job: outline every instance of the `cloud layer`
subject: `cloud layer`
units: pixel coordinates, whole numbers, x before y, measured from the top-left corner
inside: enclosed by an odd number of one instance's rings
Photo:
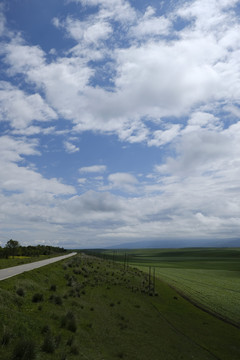
[[[1,166],[0,183],[0,219],[4,226],[0,233],[3,238],[11,237],[28,242],[50,241],[70,246],[102,246],[135,239],[182,238],[202,238],[237,237],[240,229],[239,177],[240,173],[240,62],[240,24],[238,0],[201,0],[178,2],[162,11],[154,1],[143,9],[136,8],[133,2],[122,0],[71,0],[84,12],[85,16],[69,13],[52,18],[52,28],[69,41],[69,47],[52,49],[48,53],[40,45],[28,43],[24,34],[10,27],[4,6],[0,6],[0,24],[2,71],[5,75],[0,83]],[[58,151],[68,156],[87,157],[80,140],[82,135],[88,132],[111,137],[126,146],[133,147],[138,143],[147,148],[159,148],[159,162],[152,163],[152,171],[137,173],[109,167],[102,159],[90,160],[83,166],[74,165],[72,180],[46,174],[37,165],[44,153],[44,137],[60,138]]]

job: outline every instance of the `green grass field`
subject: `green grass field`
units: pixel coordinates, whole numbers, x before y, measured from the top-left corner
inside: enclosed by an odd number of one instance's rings
[[[201,306],[205,309],[239,326],[240,324],[240,249],[213,249],[183,249],[175,250],[155,249],[127,251],[129,263],[146,272],[149,272],[149,266],[154,267],[156,275],[158,278],[163,280],[172,286],[185,296],[195,303]],[[124,255],[118,252],[118,257]]]
[[[130,360],[188,360],[192,359],[201,360],[219,359],[224,360],[240,360],[240,330],[199,309],[180,296],[164,282],[157,280],[156,285],[157,296],[148,296],[148,275],[132,267],[124,268],[124,264],[83,255],[78,255],[74,257],[0,282],[0,359],[9,360],[41,360],[45,359],[68,360],[76,359],[101,360],[125,359]]]

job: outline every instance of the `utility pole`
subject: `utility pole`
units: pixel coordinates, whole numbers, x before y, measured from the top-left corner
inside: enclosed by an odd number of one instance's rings
[[[149,294],[150,296],[151,286],[151,266],[149,266]]]
[[[153,293],[155,296],[155,266],[153,269]]]

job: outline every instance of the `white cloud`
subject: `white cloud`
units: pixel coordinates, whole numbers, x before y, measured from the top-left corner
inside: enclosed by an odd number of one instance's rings
[[[235,117],[240,118],[240,108],[236,106],[230,104],[230,105],[225,106],[224,109],[226,111],[230,113],[235,116]]]
[[[149,146],[161,146],[168,143],[172,142],[180,133],[180,128],[182,127],[178,124],[176,125],[169,125],[167,129],[165,130],[156,130],[153,134],[153,139],[151,139],[148,143]]]
[[[70,153],[74,153],[79,151],[80,149],[80,148],[68,141],[64,141],[64,145],[66,152]]]
[[[178,117],[200,112],[204,104],[208,104],[207,112],[213,116],[223,102],[238,102],[240,91],[240,76],[238,56],[239,44],[236,40],[239,33],[239,23],[234,13],[225,11],[227,4],[221,2],[220,8],[215,1],[205,5],[205,11],[199,0],[186,4],[165,18],[159,18],[152,8],[148,8],[143,16],[136,16],[136,12],[128,2],[117,0],[113,2],[96,0],[89,2],[80,1],[84,6],[99,5],[98,10],[83,21],[69,17],[65,20],[54,20],[55,25],[63,29],[80,43],[69,51],[68,57],[58,58],[50,63],[46,63],[45,54],[39,47],[26,45],[20,38],[3,47],[3,52],[10,71],[15,73],[22,72],[31,83],[35,83],[45,95],[48,106],[55,109],[60,116],[73,122],[75,131],[80,132],[89,130],[118,135],[120,139],[131,143],[144,142],[161,146],[172,139],[177,128],[163,130],[158,128],[153,135],[148,125],[149,120],[155,121],[164,117],[174,116],[176,127]],[[121,12],[127,7],[135,14],[129,24],[129,30],[122,28],[126,40],[134,42],[130,35],[137,28],[142,29],[147,37],[141,37],[138,44],[123,47],[116,37],[115,52],[103,41],[113,32],[109,21],[117,18],[116,8]],[[105,55],[112,57],[112,63],[106,76],[111,77],[112,92],[100,86],[92,86],[91,82],[102,68],[97,70],[87,63],[91,56],[101,56],[104,60]],[[165,24],[166,30],[174,24],[174,19],[179,16],[190,21],[181,31],[175,31],[173,39],[163,37],[156,39],[154,34],[160,34],[155,24]],[[208,10],[211,17],[211,26],[206,23],[205,14]],[[88,46],[89,42],[101,47],[97,50]]]
[[[128,1],[122,0],[69,0],[74,2],[78,2],[85,6],[99,6],[100,8],[99,15],[98,13],[98,18],[106,19],[109,18],[119,21],[123,22],[127,22],[132,20],[136,18],[136,13],[134,9],[133,9]]]
[[[99,172],[101,173],[106,171],[106,166],[104,165],[91,165],[93,166],[81,167],[79,170],[80,173],[99,173]]]
[[[40,134],[47,135],[52,134],[56,135],[57,133],[57,132],[53,126],[45,128],[37,126],[28,126],[27,128],[15,129],[12,131],[11,132],[12,135],[17,135],[30,136]]]
[[[29,78],[42,88],[46,95],[46,98],[49,104],[57,110],[64,118],[76,121],[80,117],[85,117],[85,109],[89,101],[84,92],[90,77],[94,71],[87,67],[83,59],[74,57],[72,58],[62,58],[48,65],[45,65],[40,68],[32,69],[28,74]]]
[[[15,139],[9,136],[1,136],[0,139],[0,145],[1,159],[2,161],[11,162],[16,162],[21,161],[24,159],[20,156],[23,155],[28,155],[26,156],[35,155],[40,155],[40,153],[36,148],[38,144],[38,141],[36,140],[27,141],[26,139],[22,138]]]
[[[5,32],[6,28],[6,21],[5,17],[3,13],[4,8],[3,4],[0,4],[0,36],[3,36]]]
[[[16,238],[32,240],[32,232],[37,239],[49,239],[58,237],[59,241],[76,238],[81,234],[82,243],[89,245],[89,238],[95,239],[91,245],[104,245],[113,241],[144,238],[231,236],[239,233],[240,128],[239,117],[240,78],[239,59],[240,46],[239,39],[240,28],[239,19],[232,8],[237,1],[224,0],[214,1],[198,0],[179,4],[179,8],[164,16],[158,16],[150,6],[143,15],[132,8],[129,2],[122,0],[78,0],[83,6],[96,6],[84,20],[70,17],[52,20],[56,27],[75,40],[77,44],[61,57],[56,50],[51,52],[55,57],[50,57],[38,46],[31,46],[24,41],[21,34],[14,33],[10,40],[3,40],[0,51],[8,70],[6,75],[17,83],[18,78],[24,79],[19,87],[1,81],[1,101],[0,120],[10,122],[16,137],[4,136],[0,137],[1,164],[0,183],[0,219]],[[109,184],[103,184],[103,177],[94,176],[108,171],[106,165],[86,166],[78,169],[82,177],[78,181],[80,192],[92,188],[99,191],[88,191],[78,196],[74,188],[55,178],[45,178],[34,165],[28,165],[29,157],[40,155],[39,142],[32,137],[38,134],[71,134],[88,130],[118,136],[120,140],[131,143],[140,142],[146,145],[164,147],[159,156],[162,162],[155,166],[155,172],[137,179],[133,174],[122,172],[110,174],[107,178]],[[73,126],[73,131],[64,128],[58,131],[52,126],[43,129],[41,122],[56,120],[68,120]],[[69,138],[63,143],[67,152],[79,151],[74,139]],[[0,34],[8,36],[4,17],[0,15]],[[184,27],[180,30],[174,30],[174,24],[180,18]],[[109,62],[103,66],[90,63],[100,59]],[[26,84],[35,91],[31,94],[22,90]],[[164,150],[166,143],[169,149],[168,158]],[[112,193],[124,192],[124,197]],[[30,141],[23,136],[31,136]]]
[[[116,173],[110,174],[108,177],[109,183],[110,188],[115,189],[119,189],[123,191],[129,192],[131,193],[136,191],[136,186],[138,183],[138,181],[135,176],[132,175],[128,173],[122,173],[118,172],[120,173]]]
[[[18,34],[17,37],[9,43],[4,44],[0,52],[5,55],[5,61],[10,68],[9,71],[12,73],[19,73],[21,72],[27,74],[31,69],[40,67],[44,64],[45,60],[45,54],[43,50],[38,46],[32,46],[26,45],[21,37]]]
[[[78,181],[79,184],[82,185],[86,183],[87,179],[85,178],[79,178]]]
[[[50,179],[46,179],[40,174],[24,164],[24,157],[34,155],[40,155],[39,151],[35,149],[39,143],[35,140],[28,141],[24,138],[17,140],[8,136],[2,136],[0,139],[0,144],[1,156],[0,163],[2,171],[0,175],[0,189],[12,192],[16,192],[38,197],[45,194],[59,195],[64,194],[71,194],[75,193],[75,189],[71,186],[65,185],[56,179],[54,178]],[[22,166],[17,165],[18,161],[22,163]]]
[[[177,145],[177,154],[176,158],[168,158],[166,164],[158,166],[158,170],[161,172],[175,175],[188,176],[199,174],[203,175],[206,171],[216,171],[223,166],[224,162],[229,159],[236,148],[236,144],[227,133],[217,133],[205,130],[198,130],[198,131],[187,133],[181,137]]]
[[[0,121],[9,121],[12,127],[16,129],[23,129],[27,127],[34,121],[46,121],[55,120],[57,116],[54,110],[50,107],[48,105],[38,93],[34,94],[28,95],[22,91],[6,82],[2,81],[0,84],[0,103],[1,107],[0,112]]]
[[[139,39],[143,40],[143,37],[149,37],[159,35],[168,35],[170,29],[172,25],[171,21],[165,17],[164,16],[158,17],[155,14],[155,10],[150,6],[148,6],[144,14],[138,21],[137,25],[133,25],[130,30],[130,34],[136,38]]]
[[[112,31],[111,25],[107,22],[103,20],[95,22],[93,18],[87,21],[82,21],[68,17],[65,22],[61,23],[58,21],[54,21],[58,28],[60,26],[66,29],[69,35],[74,39],[79,42],[81,42],[81,46],[87,46],[92,44],[97,46],[99,42],[108,38]]]

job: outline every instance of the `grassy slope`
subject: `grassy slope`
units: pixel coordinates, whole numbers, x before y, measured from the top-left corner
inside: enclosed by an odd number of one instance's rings
[[[147,272],[149,266],[155,267],[157,276],[173,286],[192,300],[206,309],[227,319],[240,326],[240,309],[239,305],[240,291],[240,249],[190,249],[168,250],[151,249],[147,250],[129,251],[130,263]]]
[[[121,265],[97,259],[79,256],[0,282],[0,341],[5,344],[0,345],[0,359],[13,360],[14,347],[19,347],[18,340],[23,341],[23,334],[28,341],[32,340],[36,345],[36,360],[51,359],[69,360],[74,359],[106,360],[123,359],[135,360],[205,359],[240,359],[240,353],[239,343],[240,337],[239,330],[201,311],[182,298],[177,295],[175,291],[165,284],[158,280],[156,285],[159,296],[151,297],[144,293],[147,282],[147,276],[136,269],[129,269],[125,272]],[[47,353],[42,350],[42,346],[46,337],[53,346],[54,353]],[[32,302],[32,296],[37,293],[43,294],[44,300],[38,303]],[[25,296],[19,296],[16,292],[23,289]],[[70,321],[75,321],[76,328],[69,326]]]

